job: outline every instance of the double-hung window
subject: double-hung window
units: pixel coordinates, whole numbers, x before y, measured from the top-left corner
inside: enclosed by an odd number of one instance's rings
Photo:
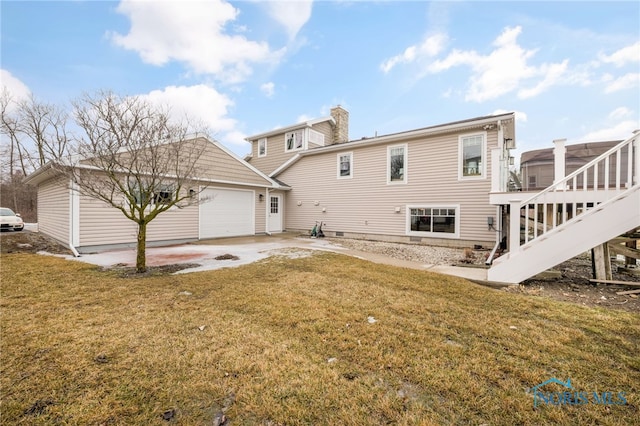
[[[267,138],[262,138],[258,140],[258,157],[263,157],[267,155]]]
[[[459,179],[481,179],[485,177],[486,163],[486,135],[482,132],[481,134],[463,135],[459,137]]]
[[[425,205],[419,206],[407,206],[407,233],[411,235],[422,235],[435,237],[452,238],[457,238],[459,235],[459,206],[455,205],[443,206]]]
[[[353,175],[353,153],[349,152],[350,153],[339,153],[337,156],[337,177],[342,179],[347,178],[351,178]]]
[[[407,179],[407,144],[391,146],[389,145],[387,155],[387,183],[391,184],[406,183]]]

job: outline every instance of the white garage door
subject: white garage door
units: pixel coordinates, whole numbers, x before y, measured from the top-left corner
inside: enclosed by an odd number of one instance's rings
[[[207,200],[200,205],[200,238],[210,238],[249,235],[255,234],[254,195],[254,191],[211,188],[207,188],[202,192],[201,197]]]

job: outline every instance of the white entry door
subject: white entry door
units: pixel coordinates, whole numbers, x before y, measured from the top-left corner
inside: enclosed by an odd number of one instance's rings
[[[268,208],[269,232],[282,232],[282,195],[270,195],[270,203]]]

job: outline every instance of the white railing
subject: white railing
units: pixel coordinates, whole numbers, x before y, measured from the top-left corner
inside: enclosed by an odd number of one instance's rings
[[[601,203],[614,197],[635,185],[640,185],[640,134],[636,132],[633,136],[617,145],[569,175],[537,194],[523,201],[519,200],[510,201],[509,251],[513,253],[525,248],[530,242],[554,229],[571,222],[580,220],[580,216]],[[524,238],[521,238],[521,221],[524,221]]]

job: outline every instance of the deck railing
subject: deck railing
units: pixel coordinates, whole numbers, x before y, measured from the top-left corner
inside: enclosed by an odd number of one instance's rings
[[[633,136],[617,145],[585,165],[537,194],[523,201],[517,200],[510,201],[510,226],[509,251],[515,252],[542,235],[564,224],[579,220],[581,216],[601,203],[640,183],[640,133],[636,132]],[[521,235],[521,224],[524,220],[524,236]]]

